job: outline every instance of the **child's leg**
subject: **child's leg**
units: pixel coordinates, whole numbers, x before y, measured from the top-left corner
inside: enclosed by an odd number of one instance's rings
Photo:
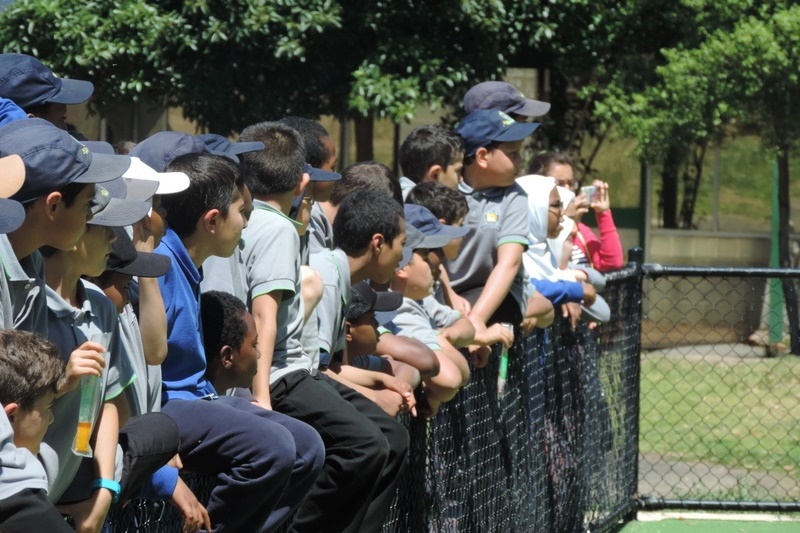
[[[170,400],[161,409],[177,423],[181,434],[181,459],[188,470],[217,476],[218,484],[212,491],[207,508],[215,529],[258,532],[272,530],[285,517],[280,511],[274,519],[273,512],[280,503],[289,484],[297,461],[297,451],[293,434],[274,419],[284,416],[253,406],[261,411],[257,414],[229,405],[226,401]],[[317,453],[323,453],[320,444]]]
[[[384,357],[388,364],[390,369],[390,373],[399,379],[409,384],[412,389],[416,388],[420,384],[421,380],[420,373],[417,369],[410,365],[390,358]]]
[[[132,497],[145,480],[177,454],[180,442],[180,435],[176,423],[168,416],[161,413],[148,413],[129,420],[120,430],[118,442],[123,451],[121,490],[119,502],[123,502]]]
[[[73,533],[74,530],[70,527],[48,498],[46,491],[39,489],[25,489],[9,497],[0,501],[0,530],[11,533],[15,532],[28,531],[62,533]]]

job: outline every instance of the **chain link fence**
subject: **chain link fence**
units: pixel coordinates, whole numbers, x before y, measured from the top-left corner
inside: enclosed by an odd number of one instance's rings
[[[506,392],[499,396],[497,386],[499,346],[486,369],[474,369],[470,383],[431,420],[405,418],[411,437],[409,464],[383,529],[384,533],[443,532],[544,532],[563,533],[612,530],[634,513],[636,487],[641,296],[641,268],[635,265],[609,276],[604,296],[612,309],[612,321],[590,330],[585,324],[573,331],[565,321],[517,340],[510,352]],[[123,509],[114,510],[110,519],[112,532],[179,532],[183,522],[173,506],[160,501],[135,500]],[[188,474],[187,482],[204,502],[213,486],[213,478]]]
[[[645,264],[642,335],[639,491],[643,508],[686,508],[800,511],[800,357],[779,354],[789,337],[769,340],[767,328],[770,323],[769,286],[780,280],[800,281],[800,270],[666,267]],[[778,304],[776,318],[779,329],[783,321],[783,308]]]

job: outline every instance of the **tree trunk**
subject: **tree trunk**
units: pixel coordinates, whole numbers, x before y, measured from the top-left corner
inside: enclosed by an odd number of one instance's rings
[[[662,190],[661,195],[663,219],[663,228],[678,229],[678,201],[679,179],[680,168],[684,158],[685,152],[684,147],[671,146],[668,151],[664,159],[662,170]]]
[[[778,184],[779,222],[779,263],[781,268],[791,268],[790,245],[790,228],[789,223],[790,219],[789,172],[789,145],[780,146],[780,151],[778,155]],[[796,288],[793,279],[783,279],[782,284],[787,315],[789,323],[790,349],[793,354],[800,355],[800,315],[798,311],[798,302]]]
[[[355,127],[356,153],[356,160],[361,161],[374,160],[373,136],[374,130],[374,116],[371,112],[367,117],[358,116],[354,119]]]

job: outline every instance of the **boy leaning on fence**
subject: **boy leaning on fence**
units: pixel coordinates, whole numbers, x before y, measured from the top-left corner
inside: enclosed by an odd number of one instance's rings
[[[525,192],[515,183],[523,140],[534,132],[540,125],[535,123],[519,123],[505,113],[495,110],[479,110],[471,113],[460,122],[456,131],[465,141],[465,157],[464,180],[459,187],[470,207],[464,226],[473,229],[464,239],[460,256],[445,264],[454,291],[472,304],[469,316],[476,329],[476,344],[488,345],[499,341],[509,347],[513,341],[513,335],[499,323],[506,322],[522,326],[523,331],[530,330],[530,321],[522,322],[528,315],[538,318],[538,326],[549,325],[553,316],[552,306],[547,303],[534,309],[528,309],[528,295],[521,257],[528,244],[528,212]]]

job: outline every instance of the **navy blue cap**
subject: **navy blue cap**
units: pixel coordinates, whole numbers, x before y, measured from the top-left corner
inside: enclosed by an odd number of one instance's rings
[[[129,275],[143,277],[159,277],[165,274],[171,267],[171,257],[156,253],[150,253],[137,251],[125,229],[117,226],[113,230],[116,236],[116,240],[112,245],[112,250],[107,261],[107,269]]]
[[[465,143],[465,156],[473,156],[477,149],[488,145],[493,142],[513,142],[523,140],[534,132],[541,125],[537,123],[519,123],[502,111],[494,110],[476,110],[471,113],[458,124],[455,132],[463,138]]]
[[[417,249],[424,248],[421,245],[425,239],[425,235],[421,232],[410,225],[406,225],[406,242],[403,248],[402,257],[397,267],[397,270],[401,269],[410,263],[414,250]]]
[[[338,173],[333,171],[328,171],[321,169],[313,167],[310,164],[306,163],[304,169],[305,172],[309,174],[310,178],[310,181],[318,182],[323,181],[336,181],[340,180],[342,176]]]
[[[144,163],[158,172],[165,172],[170,162],[183,155],[195,153],[209,153],[208,147],[200,139],[187,133],[171,131],[164,131],[155,134],[140,142],[131,150],[129,155],[140,158]]]
[[[19,120],[28,118],[27,114],[14,102],[5,98],[0,98],[0,126]]]
[[[25,219],[25,208],[18,202],[0,197],[0,234],[5,234],[16,230],[21,226]]]
[[[211,153],[225,156],[238,163],[239,159],[237,156],[244,153],[263,150],[266,146],[261,142],[257,141],[241,142],[234,142],[223,136],[218,134],[209,133],[194,136],[203,143]]]
[[[93,217],[88,223],[94,225],[112,227],[119,227],[133,224],[143,219],[147,214],[151,207],[149,203],[144,201],[127,199],[113,196],[108,190],[103,187],[98,185],[91,206]]]
[[[436,249],[447,245],[455,239],[465,236],[470,231],[469,228],[452,226],[443,224],[435,217],[432,212],[423,206],[414,204],[404,204],[404,211],[406,223],[423,233],[424,239],[418,248]]]
[[[93,154],[88,148],[70,136],[67,132],[56,127],[46,120],[35,118],[12,122],[0,127],[0,157],[16,153],[22,158],[25,165],[26,179],[21,189],[11,197],[23,204],[36,199],[50,192],[60,190],[72,183],[99,183],[109,181],[119,177],[130,167],[131,157],[118,155]]]
[[[37,59],[28,55],[15,53],[0,54],[0,96],[13,100],[20,108],[26,108],[47,103],[56,103],[68,105],[83,103],[91,97],[94,89],[92,82],[57,77],[52,71]]]
[[[467,114],[479,109],[490,109],[499,110],[509,114],[516,114],[529,117],[536,117],[545,115],[550,109],[551,104],[527,98],[512,85],[505,82],[495,81],[487,81],[475,85],[469,89],[464,98],[463,106]]]
[[[403,297],[401,293],[388,291],[375,291],[368,282],[364,281],[352,286],[348,306],[346,312],[346,320],[353,320],[357,319],[369,311],[384,312],[395,311],[400,307],[403,301]]]

